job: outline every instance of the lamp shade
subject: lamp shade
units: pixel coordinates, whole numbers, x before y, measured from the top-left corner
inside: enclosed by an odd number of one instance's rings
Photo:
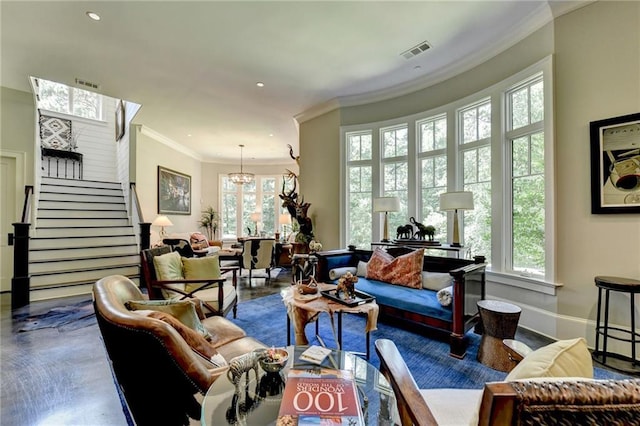
[[[373,212],[392,212],[399,211],[400,207],[400,203],[398,197],[381,197],[373,199]]]
[[[291,224],[291,215],[286,213],[283,213],[279,215],[279,224]]]
[[[255,212],[250,215],[251,222],[258,222],[261,220],[262,216],[263,215],[259,212]]]
[[[448,192],[440,194],[440,210],[444,211],[453,210],[474,210],[473,193],[469,191],[457,191],[455,192]]]
[[[165,227],[169,226],[173,226],[173,224],[166,215],[160,215],[156,217],[156,218],[152,223],[153,226]]]

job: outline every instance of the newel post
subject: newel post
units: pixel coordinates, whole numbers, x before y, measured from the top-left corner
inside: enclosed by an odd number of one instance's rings
[[[9,242],[14,244],[13,275],[11,285],[11,306],[13,310],[30,304],[30,287],[29,264],[29,233],[30,223],[13,223],[14,231],[12,241]]]
[[[139,222],[140,230],[140,245],[141,245],[140,249],[142,250],[149,249],[150,247],[150,229],[151,223],[145,222],[141,222],[140,224]]]

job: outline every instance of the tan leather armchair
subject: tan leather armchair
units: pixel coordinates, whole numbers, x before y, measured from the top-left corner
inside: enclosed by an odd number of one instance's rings
[[[113,275],[104,278],[95,283],[93,288],[94,308],[105,347],[115,376],[137,425],[155,424],[188,424],[188,417],[200,419],[200,405],[195,396],[206,392],[210,385],[228,368],[216,366],[193,350],[176,330],[165,322],[130,311],[126,307],[127,301],[147,299],[127,276]],[[266,346],[252,337],[248,337],[242,329],[230,321],[220,316],[214,316],[200,320],[212,336],[211,344],[228,361],[235,357]]]

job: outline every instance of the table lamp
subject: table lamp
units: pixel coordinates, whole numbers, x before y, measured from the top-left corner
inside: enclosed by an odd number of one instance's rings
[[[400,205],[398,197],[382,197],[378,198],[373,198],[373,212],[384,212],[384,220],[383,237],[382,242],[389,242],[388,233],[388,212],[392,212],[399,211]]]
[[[279,224],[282,225],[283,233],[283,241],[286,242],[287,238],[286,227],[291,224],[291,215],[287,213],[283,213],[279,215]]]
[[[173,226],[173,224],[166,215],[160,215],[156,217],[156,218],[152,223],[153,226],[157,226],[161,227],[159,234],[162,241],[166,238],[167,234],[165,230],[165,227]]]
[[[471,210],[474,208],[473,197],[473,193],[468,191],[457,191],[453,192],[440,193],[440,210],[445,211],[454,211],[454,218],[453,239],[451,245],[453,247],[461,247],[459,237],[458,210]]]
[[[251,221],[255,223],[255,229],[254,236],[258,236],[258,222],[261,220],[262,216],[261,212],[255,212],[250,215],[250,217]]]

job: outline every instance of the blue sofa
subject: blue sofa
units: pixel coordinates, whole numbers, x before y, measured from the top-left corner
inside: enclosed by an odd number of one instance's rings
[[[433,256],[424,256],[423,271],[447,273],[453,278],[453,302],[449,307],[442,306],[437,299],[437,291],[424,288],[416,289],[360,277],[355,288],[374,296],[380,308],[380,320],[393,324],[402,323],[413,328],[418,328],[426,334],[435,337],[448,337],[450,344],[450,355],[460,359],[465,356],[467,344],[465,333],[476,324],[479,319],[475,302],[485,298],[485,260],[483,256],[477,256],[472,260]],[[318,261],[317,279],[323,282],[333,282],[330,277],[330,271],[347,267],[356,267],[360,261],[367,262],[371,256],[372,250],[336,250],[317,253]],[[394,256],[405,254],[413,250],[407,247],[388,248],[387,252]]]

